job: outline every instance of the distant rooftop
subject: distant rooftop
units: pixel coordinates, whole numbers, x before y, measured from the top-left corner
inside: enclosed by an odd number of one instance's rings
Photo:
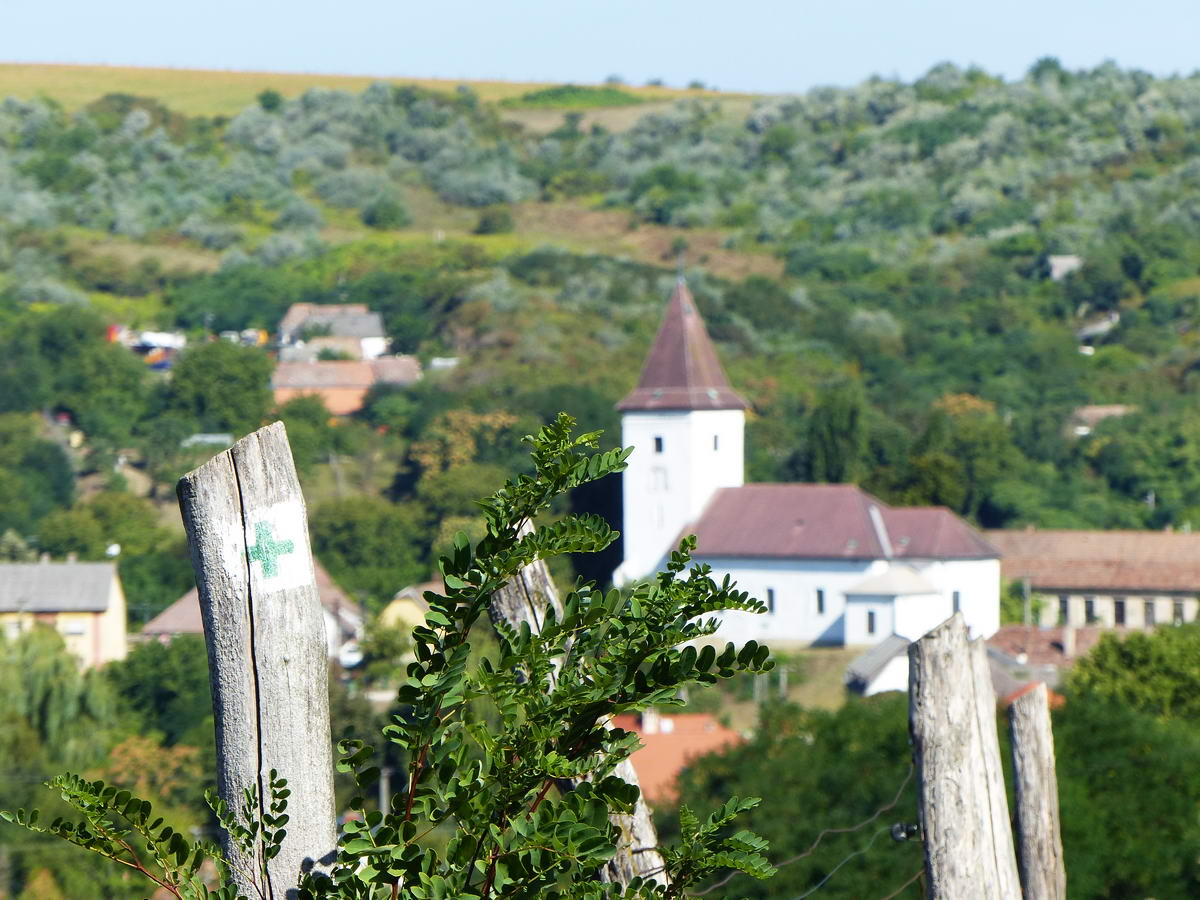
[[[291,306],[279,324],[280,339],[284,344],[299,339],[301,331],[308,327],[327,328],[331,336],[361,338],[386,336],[381,314],[369,310],[365,304],[326,304],[296,303]]]
[[[109,562],[39,562],[35,563],[0,563],[0,612],[50,613],[55,612],[102,612],[107,609],[111,587],[117,575],[116,564]]]

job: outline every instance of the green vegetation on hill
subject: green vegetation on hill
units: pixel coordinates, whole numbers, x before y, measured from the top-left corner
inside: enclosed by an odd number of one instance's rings
[[[599,87],[568,84],[528,92],[518,97],[506,98],[500,101],[500,106],[510,108],[576,109],[633,105],[644,102],[644,98],[612,85]]]

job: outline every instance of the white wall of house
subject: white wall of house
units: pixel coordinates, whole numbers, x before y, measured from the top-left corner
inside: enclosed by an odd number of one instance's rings
[[[989,637],[1000,629],[1000,563],[998,559],[967,559],[963,560],[904,560],[923,576],[943,595],[951,601],[951,611],[937,621],[942,621],[954,611],[954,592],[959,593],[957,610],[962,612],[971,638]]]
[[[865,598],[848,617],[846,593],[867,578],[886,572],[890,564],[887,560],[839,560],[704,558],[700,560],[711,565],[718,580],[727,574],[743,589],[766,604],[773,597],[774,612],[763,615],[735,612],[724,614],[719,639],[740,642],[751,639],[804,644],[871,645],[896,632],[913,640],[953,614],[953,591],[959,592],[959,605],[972,637],[989,637],[999,629],[999,565],[997,560],[903,561],[917,569],[938,589],[938,594],[901,597],[901,611],[893,611],[891,598],[875,598],[875,607],[864,606]],[[866,633],[866,611],[872,608],[876,614],[875,634]],[[818,590],[823,594],[823,612],[818,610]]]
[[[1039,623],[1044,626],[1068,625],[1074,627],[1097,625],[1108,627],[1149,628],[1160,625],[1195,621],[1200,615],[1200,600],[1190,595],[1163,595],[1151,593],[1088,593],[1040,594],[1036,597],[1040,602]],[[1065,622],[1062,615],[1064,598],[1066,602],[1067,614]]]
[[[866,687],[863,692],[863,696],[869,696],[888,691],[895,691],[908,692],[909,662],[907,652],[899,654],[887,663],[884,667]]]
[[[895,597],[879,595],[860,595],[852,594],[846,598],[844,636],[844,643],[849,646],[875,644],[896,632],[896,618]]]
[[[700,410],[684,411],[628,412],[622,416],[622,444],[634,448],[623,476],[623,521],[624,561],[613,577],[618,584],[655,573],[685,526],[696,520],[718,488],[740,486],[744,483],[743,410]]]

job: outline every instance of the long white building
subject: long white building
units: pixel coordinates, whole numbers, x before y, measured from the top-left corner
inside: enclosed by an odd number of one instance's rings
[[[710,564],[717,575],[727,573],[769,607],[768,615],[727,614],[720,637],[736,641],[769,638],[775,643],[864,645],[896,635],[912,641],[956,611],[961,611],[973,636],[989,636],[999,628],[999,554],[976,530],[945,508],[893,508],[852,484],[744,484],[744,421],[747,404],[730,386],[686,284],[680,278],[637,387],[621,402],[623,444],[635,447],[623,480],[624,561],[613,576],[618,584],[654,574],[684,534],[697,534],[696,559]]]

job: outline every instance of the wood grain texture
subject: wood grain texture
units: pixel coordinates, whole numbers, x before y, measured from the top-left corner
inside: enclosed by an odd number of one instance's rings
[[[981,647],[971,648],[961,614],[957,614],[910,646],[910,725],[918,783],[918,807],[924,842],[928,897],[934,900],[961,900],[980,896],[1000,900],[1019,900],[1020,896],[996,741],[995,708],[990,682],[983,691],[980,678]],[[999,809],[1003,809],[1003,822],[996,822]]]
[[[627,885],[633,877],[639,876],[665,885],[664,861],[658,849],[657,833],[652,820],[652,811],[641,796],[632,814],[613,813],[610,818],[620,833],[616,854],[601,871],[600,878],[606,882]],[[558,593],[544,562],[539,560],[524,569],[521,573],[493,595],[489,610],[493,622],[503,621],[516,630],[525,622],[535,632],[539,631],[548,607],[561,613],[562,608]],[[632,785],[640,786],[632,761],[624,760],[613,773]]]
[[[215,719],[219,795],[236,811],[242,807],[242,790],[257,784],[260,798],[268,794],[267,775],[272,768],[289,781],[287,835],[278,856],[268,864],[266,895],[271,900],[293,896],[302,869],[331,863],[336,844],[325,627],[314,578],[303,500],[283,424],[277,422],[248,436],[181,479],[177,491],[197,582],[208,653]],[[228,842],[226,849],[236,864],[235,883],[248,896],[258,896],[247,875],[259,867]]]
[[[1008,710],[1012,739],[1013,773],[1016,810],[1018,861],[1025,900],[1066,900],[1066,876],[1061,838],[1055,756],[1046,684],[1039,685],[1013,702]]]

